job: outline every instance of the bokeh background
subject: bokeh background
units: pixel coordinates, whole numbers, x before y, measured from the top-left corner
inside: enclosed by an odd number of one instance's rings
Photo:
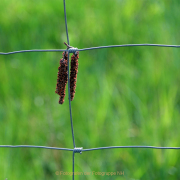
[[[94,50],[80,52],[79,68],[75,98],[72,102],[72,112],[76,145],[77,147],[90,148],[105,146],[138,145],[165,146],[180,146],[180,70],[180,50],[173,48],[143,47],[126,47],[120,48]],[[73,148],[70,124],[68,101],[67,93],[63,105],[58,104],[59,97],[55,92],[59,60],[62,56],[61,52],[38,53],[34,52],[4,56],[0,54],[0,145],[7,145],[34,145]],[[180,6],[179,0],[148,0],[144,1],[126,0],[91,0],[87,1],[79,0],[74,1],[66,0],[70,44],[75,47],[82,48],[97,46],[137,43],[180,44],[179,28],[180,22],[179,10]],[[65,47],[63,43],[66,39],[63,9],[63,0],[48,0],[0,0],[0,52],[5,52],[28,49],[64,49]],[[115,180],[156,179],[180,179],[180,150],[127,149],[112,149],[110,150],[101,150],[76,154],[75,172],[90,172],[91,174],[75,176],[75,179],[100,180],[111,179]],[[0,148],[0,178],[17,180],[24,179],[32,180],[61,179],[68,180],[73,177],[56,175],[56,171],[72,172],[72,152],[51,150],[20,148],[18,149]],[[98,172],[124,172],[123,176],[104,176],[92,175],[93,171]]]

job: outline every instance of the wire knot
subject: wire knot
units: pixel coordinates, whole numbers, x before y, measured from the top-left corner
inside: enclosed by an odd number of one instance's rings
[[[63,43],[67,46],[67,50],[65,50],[69,52],[70,53],[74,53],[75,55],[77,50],[78,52],[78,48],[75,48],[69,45],[65,42]]]
[[[69,54],[70,53],[74,53],[75,55],[77,50],[78,52],[78,48],[77,48],[72,47],[68,49]]]
[[[73,151],[74,153],[78,153],[82,154],[82,151],[83,147],[76,148],[76,146]]]

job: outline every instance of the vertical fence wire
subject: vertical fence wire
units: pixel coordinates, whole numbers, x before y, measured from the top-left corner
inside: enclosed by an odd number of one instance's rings
[[[73,160],[73,161],[72,165],[73,163],[72,169],[73,175],[72,176],[72,180],[74,180],[74,169],[75,157],[75,152],[73,150],[73,158],[72,156]]]
[[[69,70],[70,72],[70,66],[69,68],[70,63],[69,60],[70,62],[69,55],[69,50],[68,53],[68,91],[69,105],[70,116],[71,126],[72,136],[74,149],[75,147],[75,143],[74,132],[73,127],[72,112],[71,105],[70,90],[70,74]],[[65,0],[63,1],[64,5],[64,14],[65,22],[66,32],[68,45],[70,46],[69,42],[68,29],[67,24],[67,20],[66,7]]]
[[[69,52],[68,50],[68,90],[69,106],[70,116],[71,126],[72,136],[74,149],[76,147],[75,144],[74,132],[73,127],[72,113],[71,104],[70,89],[70,65],[69,67],[70,63]],[[65,26],[66,28],[67,42],[70,47],[69,38],[68,32],[67,21],[66,6],[65,0],[63,1],[64,5],[64,10]],[[75,153],[73,150],[73,157],[72,162],[73,160],[72,167],[72,173],[73,171],[72,179],[74,180],[74,159]]]
[[[69,42],[68,27],[67,26],[67,18],[66,9],[66,5],[65,0],[63,0],[64,8],[64,13],[65,23],[66,31],[67,41],[68,45],[70,45]]]

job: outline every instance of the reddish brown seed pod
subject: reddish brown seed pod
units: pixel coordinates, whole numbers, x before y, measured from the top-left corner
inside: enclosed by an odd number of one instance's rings
[[[68,54],[67,52],[63,52],[63,57],[64,58],[60,59],[60,66],[58,68],[58,74],[57,78],[58,76],[57,81],[55,94],[56,92],[59,96],[60,94],[59,103],[59,104],[63,104],[64,102],[65,94],[66,86],[68,78],[67,66],[68,62]]]
[[[77,52],[71,56],[71,64],[70,79],[70,90],[71,102],[74,98],[76,86],[77,77],[78,69],[78,63],[79,55],[79,51],[75,51]]]

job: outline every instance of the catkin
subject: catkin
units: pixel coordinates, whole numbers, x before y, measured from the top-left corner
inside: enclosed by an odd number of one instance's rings
[[[78,69],[78,63],[79,55],[79,51],[75,51],[77,52],[71,56],[71,64],[70,79],[70,92],[71,102],[74,98],[76,86],[77,77]]]
[[[63,52],[63,57],[64,58],[60,59],[60,66],[58,68],[58,76],[57,81],[55,94],[56,92],[59,96],[60,94],[59,103],[59,104],[63,104],[64,102],[65,94],[66,86],[68,78],[67,66],[68,60],[68,54],[67,52]]]

